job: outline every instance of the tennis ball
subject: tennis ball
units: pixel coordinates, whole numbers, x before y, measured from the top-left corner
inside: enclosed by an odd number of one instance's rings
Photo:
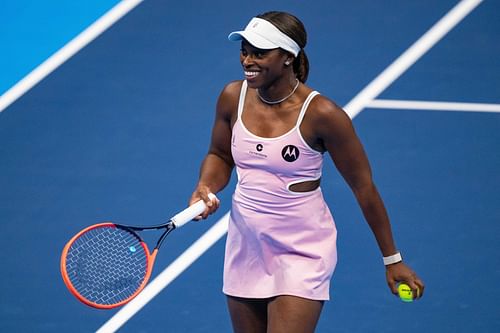
[[[400,299],[404,302],[412,302],[413,300],[413,292],[411,288],[406,284],[404,283],[400,283],[398,286],[398,292]]]

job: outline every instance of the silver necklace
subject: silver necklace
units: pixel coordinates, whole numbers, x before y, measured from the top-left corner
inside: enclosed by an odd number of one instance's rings
[[[261,96],[259,91],[257,88],[257,94],[258,96],[264,103],[272,105],[281,103],[289,98],[294,94],[298,87],[300,83],[298,79],[296,79],[296,84],[295,86],[289,94],[283,98],[278,100],[272,101],[267,100]]]

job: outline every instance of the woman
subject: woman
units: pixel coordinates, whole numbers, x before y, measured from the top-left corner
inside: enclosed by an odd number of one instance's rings
[[[219,207],[218,200],[209,201],[208,194],[217,192],[226,187],[235,164],[238,177],[238,182],[233,198],[226,247],[224,270],[224,291],[235,332],[314,332],[324,301],[329,299],[329,284],[336,262],[336,228],[331,214],[323,198],[320,183],[324,153],[328,153],[354,193],[382,253],[388,284],[393,293],[397,294],[397,283],[403,281],[410,285],[418,299],[423,295],[424,284],[409,267],[404,264],[393,240],[390,224],[384,205],[373,182],[368,160],[346,113],[333,102],[305,85],[308,74],[308,62],[304,49],[307,38],[303,24],[295,16],[282,12],[269,12],[253,18],[244,30],[231,33],[228,39],[241,42],[240,58],[246,80],[229,83],[219,96],[209,152],[202,163],[198,185],[191,198],[191,203],[203,198],[209,207],[199,218],[205,218]]]

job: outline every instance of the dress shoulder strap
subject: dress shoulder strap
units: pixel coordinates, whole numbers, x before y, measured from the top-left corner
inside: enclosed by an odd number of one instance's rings
[[[315,91],[313,91],[307,96],[306,100],[305,100],[298,117],[296,125],[297,127],[300,126],[301,123],[304,117],[309,105],[311,101],[315,96],[319,95],[319,92]]]
[[[245,79],[242,83],[239,100],[238,107],[238,119],[241,118],[241,113],[242,115],[245,100],[247,89],[247,82]]]

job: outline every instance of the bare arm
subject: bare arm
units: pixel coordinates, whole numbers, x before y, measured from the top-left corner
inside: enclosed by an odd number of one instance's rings
[[[234,82],[227,85],[222,92],[219,97],[216,108],[216,113],[214,122],[209,150],[201,165],[199,179],[197,186],[191,197],[190,203],[203,199],[209,207],[200,217],[205,218],[212,213],[218,208],[218,202],[212,203],[208,196],[209,193],[216,193],[223,189],[229,181],[234,164],[231,153],[232,122],[237,109],[240,83]]]
[[[384,204],[374,183],[369,162],[361,143],[355,132],[350,119],[343,110],[325,98],[321,98],[314,104],[313,125],[317,130],[318,140],[329,153],[337,168],[352,190],[359,204],[364,216],[376,239],[378,245],[383,256],[389,256],[395,254],[397,250],[392,234],[390,221]],[[397,283],[405,281],[415,290],[419,287],[420,297],[423,293],[424,284],[408,266],[401,262],[396,264],[386,266],[387,282],[393,293],[397,293]]]

